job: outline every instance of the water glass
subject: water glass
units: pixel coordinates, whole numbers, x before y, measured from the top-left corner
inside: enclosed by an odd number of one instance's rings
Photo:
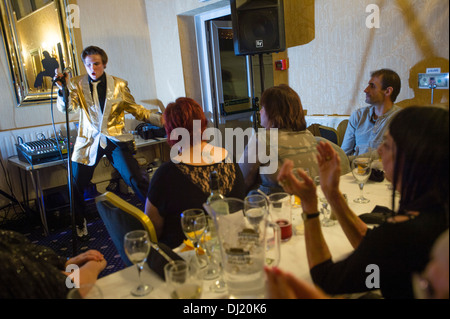
[[[103,294],[101,289],[97,285],[93,283],[88,283],[90,284],[83,284],[78,288],[72,288],[67,295],[67,299],[103,299]]]
[[[323,216],[322,221],[322,226],[326,227],[330,227],[336,224],[336,220],[331,219],[331,213],[328,202],[321,188],[320,183],[320,176],[316,176],[314,179],[314,182],[316,186],[317,190],[317,195],[319,200],[322,205],[322,207],[320,210]]]
[[[183,260],[176,260],[165,265],[164,270],[166,283],[170,290],[170,297],[173,299],[198,299],[201,297],[203,284],[201,278],[199,269],[195,264],[195,262],[190,262]]]
[[[255,230],[259,229],[259,224],[263,221],[267,214],[268,210],[268,204],[266,196],[257,194],[253,195],[250,195],[244,198],[244,214],[248,222],[253,226]]]
[[[281,233],[281,241],[288,241],[292,236],[292,221],[291,202],[291,198],[290,194],[286,193],[274,193],[269,196],[269,213],[273,221],[280,227]]]

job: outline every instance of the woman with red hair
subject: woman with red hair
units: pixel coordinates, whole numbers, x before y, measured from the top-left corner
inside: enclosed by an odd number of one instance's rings
[[[162,164],[154,174],[151,180],[146,203],[145,212],[150,218],[157,232],[158,240],[172,248],[179,246],[185,238],[180,224],[180,214],[185,210],[193,208],[202,208],[211,192],[209,182],[210,173],[216,171],[219,177],[221,193],[226,197],[234,197],[243,199],[245,195],[244,182],[242,174],[238,165],[227,160],[228,152],[223,148],[211,145],[202,137],[208,123],[201,107],[196,101],[190,98],[179,98],[174,102],[170,103],[166,108],[163,115],[163,120],[168,138],[168,142],[171,147],[171,160]]]

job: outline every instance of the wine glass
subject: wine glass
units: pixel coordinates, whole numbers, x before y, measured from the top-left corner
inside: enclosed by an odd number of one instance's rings
[[[358,182],[360,190],[360,196],[353,201],[359,203],[367,203],[371,201],[363,196],[363,189],[365,184],[369,178],[371,173],[371,166],[372,160],[370,154],[364,154],[366,155],[357,156],[352,162],[352,173],[356,181]]]
[[[328,202],[325,196],[322,191],[320,184],[320,176],[315,176],[314,178],[314,182],[316,186],[318,198],[322,205],[322,207],[320,210],[323,216],[322,222],[322,226],[327,227],[328,227],[332,226],[336,224],[336,221],[331,219],[330,216],[331,216],[331,212],[329,208],[328,207]]]
[[[219,239],[217,235],[217,231],[213,219],[208,216],[207,219],[207,226],[204,233],[204,245],[208,259],[208,264],[207,268],[204,273],[203,279],[210,280],[214,279],[214,282],[210,285],[209,289],[214,292],[222,292],[226,290],[226,284],[223,278],[222,274],[221,257],[220,252]]]
[[[268,201],[264,195],[254,194],[256,195],[250,195],[244,198],[244,215],[249,223],[253,226],[257,232],[259,228],[259,225],[264,218],[266,213],[268,212]]]
[[[125,252],[129,259],[132,263],[137,265],[139,277],[140,284],[130,292],[135,296],[142,296],[146,295],[152,291],[152,287],[142,282],[141,275],[142,270],[145,262],[150,251],[150,240],[147,231],[143,230],[136,230],[127,233],[124,238],[124,248]]]
[[[199,253],[200,243],[201,239],[206,228],[206,215],[202,209],[189,209],[184,211],[181,215],[181,223],[182,229],[186,237],[191,240],[194,246],[195,252],[199,266],[202,268],[207,265],[207,261],[202,258]]]

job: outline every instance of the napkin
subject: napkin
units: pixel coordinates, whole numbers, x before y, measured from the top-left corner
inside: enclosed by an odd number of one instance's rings
[[[376,205],[372,212],[363,214],[359,216],[361,220],[367,224],[381,224],[385,222],[387,218],[392,216],[392,210],[387,207],[383,206]]]
[[[183,240],[184,246],[180,251],[180,252],[191,251],[189,250],[194,250],[194,246],[191,240],[189,239]],[[205,254],[205,252],[204,250],[200,245],[199,249],[199,253],[200,255]],[[201,241],[202,242],[204,242],[203,237]]]

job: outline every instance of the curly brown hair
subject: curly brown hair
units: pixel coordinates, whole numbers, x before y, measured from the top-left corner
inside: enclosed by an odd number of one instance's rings
[[[262,95],[261,100],[261,105],[265,110],[272,127],[282,129],[289,129],[293,131],[302,131],[306,129],[306,122],[302,105],[299,95],[291,88],[287,85],[283,84],[265,90]]]

